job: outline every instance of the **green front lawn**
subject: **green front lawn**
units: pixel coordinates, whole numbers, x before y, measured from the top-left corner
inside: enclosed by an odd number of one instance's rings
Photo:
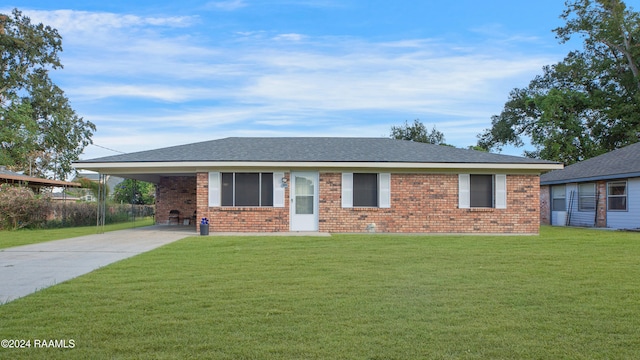
[[[84,359],[89,358],[224,359],[636,359],[640,345],[640,234],[544,227],[540,236],[441,236],[339,235],[328,238],[270,237],[192,237],[106,267],[92,273],[0,306],[0,339],[74,339],[74,349],[0,349],[0,358]]]
[[[42,242],[70,238],[87,235],[96,234],[99,229],[95,226],[86,226],[82,227],[76,227],[53,229],[39,229],[35,230],[29,229],[23,229],[11,231],[4,231],[0,230],[0,249],[5,248]],[[128,222],[106,225],[104,227],[104,231],[113,231],[137,227],[154,225],[154,218],[139,219],[134,222]]]

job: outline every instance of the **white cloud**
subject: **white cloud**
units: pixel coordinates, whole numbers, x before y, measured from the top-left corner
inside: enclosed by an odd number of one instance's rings
[[[214,89],[207,88],[187,87],[159,85],[150,84],[138,85],[108,84],[110,85],[85,86],[72,88],[69,94],[75,98],[84,101],[92,101],[115,97],[124,98],[142,98],[170,102],[183,102],[189,100],[211,98],[222,95]]]
[[[166,17],[146,17],[134,15],[126,15],[103,12],[92,12],[72,10],[55,10],[51,11],[29,10],[24,12],[31,18],[34,23],[41,23],[49,25],[59,30],[60,33],[74,33],[78,32],[89,33],[98,32],[111,29],[138,28],[148,26],[156,26],[180,28],[191,26],[196,18],[192,16]]]
[[[294,41],[294,42],[303,40],[305,37],[304,35],[292,33],[288,33],[290,34],[283,34],[277,35],[274,39],[274,40],[279,41]]]
[[[206,5],[206,8],[213,9],[215,9],[225,11],[233,11],[247,6],[247,5],[244,0],[230,0],[226,1],[215,1],[211,2]]]
[[[470,101],[490,101],[502,80],[537,71],[547,58],[516,57],[509,59],[490,57],[483,55],[462,55],[452,54],[436,57],[431,56],[429,51],[402,54],[385,53],[377,44],[370,44],[371,51],[350,53],[345,56],[332,56],[325,54],[274,52],[257,54],[263,64],[269,64],[271,72],[257,75],[252,84],[244,89],[242,96],[257,101],[272,104],[295,104],[295,106],[339,111],[346,110],[379,109],[413,112],[439,112],[449,115],[474,112],[465,105]]]
[[[512,46],[520,41],[529,44],[531,39],[509,38],[509,45],[489,43],[453,43],[439,39],[423,38],[371,41],[353,37],[314,37],[298,33],[275,33],[263,30],[236,32],[215,41],[197,36],[199,17],[149,17],[65,10],[53,11],[25,11],[32,19],[57,27],[63,36],[63,62],[65,69],[58,79],[75,108],[83,109],[81,116],[99,125],[95,143],[117,149],[120,143],[128,145],[124,151],[138,150],[220,137],[225,135],[268,134],[385,136],[391,125],[418,118],[429,124],[434,118],[450,143],[455,139],[467,145],[475,142],[475,135],[489,125],[491,114],[498,112],[512,87],[523,86],[546,64],[555,62],[551,54],[530,55]],[[221,9],[232,10],[248,5],[242,1],[219,1],[208,4]],[[95,109],[103,101],[113,105],[113,109]],[[182,136],[181,131],[189,132],[193,136]],[[164,129],[175,126],[169,133]]]

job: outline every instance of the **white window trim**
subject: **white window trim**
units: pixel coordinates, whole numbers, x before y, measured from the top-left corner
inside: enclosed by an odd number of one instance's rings
[[[378,180],[379,178],[379,193],[378,191],[379,200],[378,204],[380,208],[391,208],[391,173],[379,173]]]
[[[550,187],[551,199],[551,203],[550,205],[551,211],[558,212],[567,211],[567,202],[566,189],[566,185],[562,184],[564,185],[555,185]],[[563,210],[554,210],[554,206],[555,200],[560,200],[560,199],[564,201],[565,203]],[[557,197],[556,194],[556,189],[561,189],[561,191],[558,191]]]
[[[374,208],[391,208],[391,173],[378,173],[378,207]],[[341,198],[342,208],[353,208],[353,173],[342,173],[342,200]]]
[[[221,206],[221,172],[209,172],[208,195],[208,207],[217,207]]]
[[[494,207],[497,209],[507,209],[507,183],[506,174],[496,174],[494,177]]]
[[[283,179],[285,178],[285,174],[282,172],[273,172],[273,208],[281,208],[285,207],[285,191]]]
[[[628,198],[628,183],[625,179],[620,181],[612,181],[607,183],[607,211],[620,212],[625,212],[629,211]],[[625,205],[625,209],[610,209],[609,206],[609,199],[610,197],[617,198],[622,198],[622,197],[626,198]],[[609,192],[610,186],[611,184],[615,184],[617,183],[624,183],[625,187],[625,194],[623,195],[610,195]]]
[[[500,209],[507,209],[507,174],[495,174],[494,177],[493,202],[493,208]],[[470,200],[471,196],[470,187],[470,178],[471,174],[459,174],[459,193],[458,191],[459,202],[458,207],[462,209],[471,209]]]
[[[353,208],[353,173],[342,173],[342,208]]]
[[[592,182],[587,183],[582,183],[578,184],[578,212],[596,212],[598,203],[598,189],[596,183]],[[583,195],[580,190],[583,185],[593,185],[593,195]],[[594,209],[585,209],[583,206],[585,205],[583,199],[584,198],[593,198]]]
[[[459,190],[458,194],[459,196],[459,208],[463,209],[467,209],[471,207],[470,204],[470,174],[459,174]]]
[[[208,195],[208,207],[221,207],[221,172],[209,172]],[[285,207],[285,191],[282,180],[286,175],[282,172],[273,172],[273,208],[280,208]]]

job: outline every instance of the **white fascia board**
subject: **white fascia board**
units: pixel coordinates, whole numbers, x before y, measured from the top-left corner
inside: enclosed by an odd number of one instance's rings
[[[261,169],[271,168],[282,169],[312,168],[345,169],[409,169],[424,170],[431,169],[448,170],[463,169],[492,171],[499,170],[509,171],[514,170],[543,171],[565,168],[562,164],[504,163],[413,163],[381,162],[247,162],[237,161],[221,162],[139,162],[73,163],[77,169],[95,170],[103,172],[112,171],[118,171],[142,173],[160,172],[167,173],[200,172],[206,172],[212,169],[244,169],[248,168]]]

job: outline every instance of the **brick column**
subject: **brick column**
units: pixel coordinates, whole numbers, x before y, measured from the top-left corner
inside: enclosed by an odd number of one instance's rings
[[[605,181],[598,181],[596,184],[598,196],[597,200],[596,209],[596,222],[595,226],[598,227],[603,227],[601,228],[607,227],[607,185]]]
[[[550,225],[551,223],[550,219],[551,213],[551,187],[547,185],[540,187],[540,217],[542,225]]]
[[[205,217],[210,218],[208,203],[208,173],[204,172],[199,172],[196,176],[196,227],[196,231],[199,232],[200,230],[200,222],[201,218]]]

